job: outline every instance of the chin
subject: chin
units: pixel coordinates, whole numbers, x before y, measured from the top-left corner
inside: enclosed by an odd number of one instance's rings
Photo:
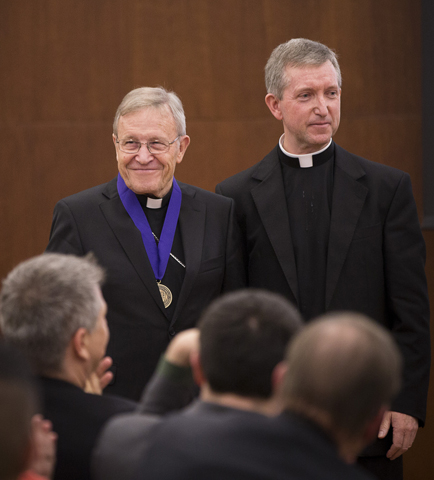
[[[326,134],[328,135],[324,135],[316,137],[312,139],[312,145],[316,145],[319,148],[329,143],[331,138],[331,134]]]
[[[129,188],[135,193],[139,195],[152,195],[156,196],[156,193],[158,190],[155,186],[151,185],[147,185],[137,184],[133,183]]]

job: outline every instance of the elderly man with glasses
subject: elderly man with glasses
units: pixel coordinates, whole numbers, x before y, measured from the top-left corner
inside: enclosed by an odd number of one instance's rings
[[[108,273],[103,293],[108,306],[107,318],[112,336],[107,351],[113,359],[113,380],[106,391],[137,400],[154,370],[160,356],[173,336],[180,331],[194,326],[202,310],[215,298],[223,292],[244,286],[244,271],[241,258],[239,233],[234,218],[234,201],[177,181],[174,177],[175,168],[182,160],[191,140],[186,134],[185,117],[181,101],[177,95],[162,88],[143,87],[133,90],[126,95],[116,113],[113,128],[113,137],[119,173],[112,181],[68,197],[58,202],[54,209],[53,222],[47,251],[84,255],[91,250]]]

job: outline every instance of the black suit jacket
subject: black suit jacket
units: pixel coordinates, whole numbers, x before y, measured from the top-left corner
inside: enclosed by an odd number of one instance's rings
[[[354,310],[370,316],[391,331],[399,345],[405,361],[403,388],[391,409],[417,417],[422,425],[425,419],[430,360],[429,307],[424,269],[425,257],[425,246],[420,228],[409,175],[394,168],[375,163],[354,155],[335,145],[335,166],[326,278],[326,300],[325,311],[342,310]],[[216,192],[235,199],[238,222],[242,231],[249,286],[269,289],[282,294],[298,305],[298,282],[281,169],[276,146],[261,162],[217,185]]]
[[[53,429],[58,435],[55,471],[53,480],[90,480],[90,463],[91,453],[101,429],[107,420],[114,415],[125,412],[132,412],[136,407],[136,403],[129,400],[113,396],[103,396],[88,394],[73,384],[56,379],[41,377],[42,395],[42,414],[53,423]]]
[[[106,391],[139,400],[144,386],[154,371],[160,355],[165,349],[171,337],[181,330],[195,326],[202,311],[209,303],[223,292],[244,286],[244,269],[241,256],[239,231],[235,221],[234,202],[202,189],[178,182],[182,192],[182,201],[179,220],[186,265],[184,280],[173,318],[168,319],[140,233],[124,208],[118,194],[115,179],[110,182],[73,195],[58,202],[54,209],[53,222],[47,251],[83,255],[92,251],[100,263],[107,271],[107,279],[102,291],[108,306],[107,318],[111,334],[107,352],[114,360],[115,379]]]
[[[308,421],[289,413],[285,413],[274,419],[249,411],[234,409],[211,403],[199,402],[181,413],[167,418],[152,427],[152,442],[145,451],[141,468],[137,479],[158,480],[355,480],[365,480],[372,479],[369,475],[361,472],[356,467],[345,464],[338,456],[336,447],[320,429]]]
[[[169,377],[157,370],[146,387],[138,408],[135,413],[129,413],[118,415],[108,421],[103,429],[93,452],[92,471],[92,480],[135,480],[143,457],[146,450],[153,441],[153,430],[160,421],[164,421],[163,415],[182,409],[191,403],[197,392],[192,376],[185,374],[187,370],[176,366],[177,371],[184,370],[183,374],[178,374],[175,378]]]

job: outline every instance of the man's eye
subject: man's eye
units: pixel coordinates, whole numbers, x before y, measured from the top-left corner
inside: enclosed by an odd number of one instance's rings
[[[128,153],[129,152],[134,153],[140,149],[140,143],[133,140],[125,140],[120,142],[121,143],[121,147],[123,150],[124,151]]]
[[[149,142],[149,146],[156,150],[166,149],[166,145],[163,143],[156,141],[152,141],[154,142]]]

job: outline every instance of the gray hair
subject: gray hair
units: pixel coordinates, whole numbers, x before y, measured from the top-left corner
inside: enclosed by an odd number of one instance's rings
[[[40,374],[60,371],[67,346],[74,333],[82,326],[91,332],[95,327],[101,304],[96,289],[103,283],[104,272],[91,255],[82,258],[71,255],[47,253],[25,261],[12,270],[4,281],[0,296],[0,324],[5,340],[14,345],[26,354],[36,372]]]
[[[342,313],[322,317],[306,326],[289,346],[287,355],[288,369],[284,383],[284,394],[287,407],[302,413],[325,414],[329,421],[331,430],[342,432],[351,437],[360,435],[367,422],[375,417],[381,407],[389,405],[394,395],[398,393],[400,387],[402,362],[400,353],[390,333],[382,327],[361,314]]]
[[[129,92],[123,99],[116,112],[113,125],[113,132],[116,137],[118,133],[118,124],[121,116],[147,108],[151,107],[168,109],[172,114],[174,120],[178,135],[186,135],[186,121],[184,111],[181,100],[176,94],[161,87],[140,87]]]
[[[302,38],[296,38],[282,44],[275,48],[268,60],[265,69],[265,80],[267,92],[275,95],[278,99],[282,99],[283,93],[291,80],[287,77],[286,67],[320,66],[329,60],[336,71],[339,89],[342,84],[342,78],[340,69],[335,52],[326,46],[318,42]]]

